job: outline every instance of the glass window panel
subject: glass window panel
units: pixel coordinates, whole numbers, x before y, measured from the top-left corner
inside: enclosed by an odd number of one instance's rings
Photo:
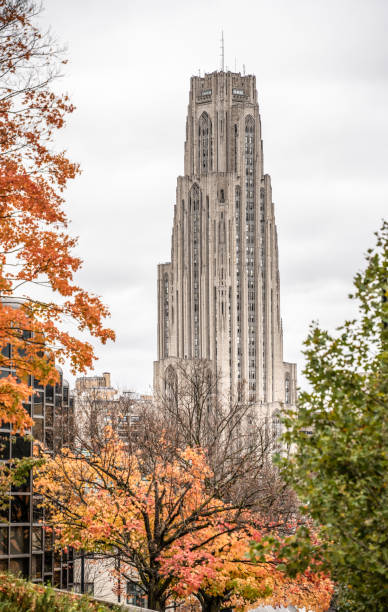
[[[9,521],[9,498],[6,498],[0,505],[0,524],[3,523],[8,523]]]
[[[46,446],[49,450],[53,450],[53,430],[51,429],[46,429],[45,432],[45,442]]]
[[[25,437],[18,435],[14,436],[16,437],[12,437],[12,458],[16,458],[31,457],[31,441]]]
[[[6,460],[10,458],[10,435],[6,433],[0,433],[0,459],[2,460]]]
[[[28,554],[29,550],[29,527],[11,527],[10,532],[10,554]]]
[[[60,570],[56,570],[54,571],[53,580],[53,585],[55,588],[59,588],[60,586],[60,580],[61,572]]]
[[[51,385],[46,385],[45,390],[46,388],[46,402],[51,403],[55,402],[54,401],[54,387]]]
[[[36,523],[43,522],[44,513],[43,508],[40,507],[41,501],[43,500],[39,497],[35,496],[34,495],[32,500],[33,510],[33,522]]]
[[[33,527],[32,530],[32,552],[44,550],[43,549],[43,531],[42,527]]]
[[[17,349],[17,352],[19,356],[24,357],[26,356],[26,349],[21,347]]]
[[[42,442],[44,441],[44,437],[43,420],[42,418],[33,419],[35,420],[32,432],[33,438]]]
[[[39,392],[34,394],[33,399],[33,413],[35,417],[35,415],[42,416],[43,414],[43,392]]]
[[[0,554],[3,555],[7,555],[8,553],[8,527],[1,527],[0,530]]]
[[[54,410],[53,406],[47,406],[46,404],[45,411],[45,423],[46,427],[53,427]]]
[[[61,567],[61,563],[62,557],[61,552],[57,550],[55,550],[54,553],[54,564],[55,568],[57,568]]]
[[[8,571],[8,559],[0,559],[0,571]]]
[[[43,559],[43,555],[32,555],[31,564],[31,575],[33,579],[36,578],[42,578]]]
[[[47,573],[52,573],[53,569],[53,553],[51,552],[45,552],[44,555],[44,572]]]
[[[45,530],[45,538],[44,549],[45,551],[49,551],[53,549],[53,534],[47,530]]]
[[[29,522],[30,518],[30,495],[11,495],[11,523],[25,523]]]
[[[24,492],[30,492],[31,480],[31,472],[29,472],[25,479],[24,483],[21,484],[17,486],[16,485],[12,485],[11,490],[13,493]]]
[[[23,403],[23,407],[30,416],[31,414],[31,404],[29,403]]]
[[[66,589],[67,587],[68,582],[67,579],[67,567],[63,567],[65,568],[62,568],[62,584],[61,588]]]
[[[11,356],[11,346],[9,343],[7,344],[1,348],[1,354],[5,357],[9,359]]]
[[[43,384],[42,386],[36,378],[34,378],[34,382],[33,385],[35,389],[43,389]]]
[[[126,589],[126,598],[127,604],[133,605],[141,607],[144,606],[144,594],[141,588],[137,585],[131,582],[127,582]]]
[[[28,578],[29,576],[29,559],[28,557],[26,558],[14,559],[10,559],[9,566],[10,571],[14,574],[21,574],[23,578]]]

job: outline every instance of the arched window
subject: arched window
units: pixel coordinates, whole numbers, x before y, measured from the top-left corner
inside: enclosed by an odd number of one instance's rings
[[[250,115],[249,114],[246,118],[245,123],[245,133],[253,135],[254,133],[255,123],[254,118]]]
[[[164,383],[166,399],[170,402],[177,403],[178,399],[178,379],[177,374],[174,368],[170,365],[166,369],[164,377]]]
[[[205,112],[203,112],[199,119],[199,157],[198,161],[199,173],[206,173],[212,171],[212,123],[209,115]]]
[[[197,183],[194,183],[191,188],[190,191],[190,208],[191,212],[198,211],[200,207],[200,200],[201,194],[200,189]]]

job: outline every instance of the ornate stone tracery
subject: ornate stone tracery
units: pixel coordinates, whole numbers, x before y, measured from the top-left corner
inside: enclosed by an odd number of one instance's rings
[[[204,174],[212,171],[213,160],[212,149],[212,122],[207,112],[203,112],[199,119],[198,128],[199,144],[198,151],[199,155],[198,164],[200,174]]]

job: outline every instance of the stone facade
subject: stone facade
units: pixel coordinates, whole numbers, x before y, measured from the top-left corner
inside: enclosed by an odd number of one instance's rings
[[[283,362],[282,325],[280,314],[280,285],[278,265],[278,245],[270,176],[263,173],[263,152],[255,76],[216,71],[203,77],[192,77],[186,126],[184,176],[178,177],[171,247],[171,262],[158,265],[158,359],[154,368],[154,392],[161,390],[165,368],[177,359],[207,359],[220,376],[222,392],[233,401],[250,402],[260,408],[264,416],[268,416],[285,404],[294,404],[296,400],[296,365]]]

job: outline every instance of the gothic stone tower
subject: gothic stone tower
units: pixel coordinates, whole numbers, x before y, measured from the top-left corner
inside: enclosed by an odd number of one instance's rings
[[[171,250],[171,262],[158,265],[158,359],[154,368],[154,390],[160,389],[167,367],[172,366],[177,359],[206,359],[219,374],[223,390],[234,400],[251,402],[260,407],[269,415],[283,404],[295,403],[296,365],[283,362],[278,261],[278,247],[270,176],[263,173],[263,157],[260,116],[254,76],[219,71],[200,77],[192,77],[186,127],[184,176],[178,177]]]

